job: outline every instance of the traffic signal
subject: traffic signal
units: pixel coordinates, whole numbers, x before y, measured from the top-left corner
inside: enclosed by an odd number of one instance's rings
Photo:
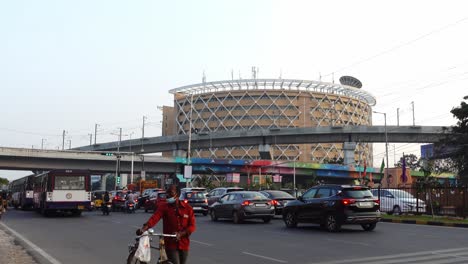
[[[119,175],[116,179],[117,184],[120,184],[121,178]]]
[[[115,154],[111,153],[101,153],[101,155],[108,156],[112,156]]]

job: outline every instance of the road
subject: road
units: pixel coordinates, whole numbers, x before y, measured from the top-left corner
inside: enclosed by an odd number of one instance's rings
[[[275,219],[269,224],[253,220],[237,226],[229,221],[212,222],[209,217],[197,216],[197,230],[192,236],[189,263],[256,263],[312,263],[316,264],[363,263],[468,263],[468,229],[458,228],[386,223],[379,223],[375,231],[366,233],[358,226],[345,226],[343,231],[335,234],[320,230],[317,225],[300,225],[295,229],[287,229],[281,219]],[[145,222],[151,214],[140,211],[134,214],[113,213],[109,216],[103,216],[98,212],[86,212],[80,217],[59,216],[46,218],[34,212],[30,212],[10,210],[2,220],[9,227],[33,243],[60,263],[81,264],[124,263],[127,255],[127,246],[132,240],[135,230]],[[155,230],[162,230],[159,223]]]

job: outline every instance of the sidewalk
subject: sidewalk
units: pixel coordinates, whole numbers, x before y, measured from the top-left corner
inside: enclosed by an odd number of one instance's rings
[[[0,228],[0,263],[11,264],[38,264],[20,245],[15,244],[14,237],[6,233],[4,230]]]

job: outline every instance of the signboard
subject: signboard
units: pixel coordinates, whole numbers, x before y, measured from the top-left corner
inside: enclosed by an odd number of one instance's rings
[[[192,166],[187,165],[185,166],[184,167],[184,178],[187,179],[191,179],[192,177]]]
[[[230,173],[226,175],[226,182],[239,183],[240,181],[240,173]]]
[[[144,180],[145,180],[146,176],[146,172],[145,171],[141,171],[141,179]]]
[[[273,182],[278,183],[282,182],[282,177],[284,177],[278,174],[277,175],[273,175]]]

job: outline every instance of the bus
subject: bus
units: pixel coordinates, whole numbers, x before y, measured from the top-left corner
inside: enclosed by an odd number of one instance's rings
[[[34,175],[29,175],[13,181],[9,185],[9,190],[12,195],[11,205],[17,209],[19,206],[23,210],[33,207],[33,191]]]
[[[42,173],[35,176],[34,181],[34,208],[42,214],[46,216],[54,212],[71,212],[73,215],[80,216],[83,210],[91,210],[91,200],[92,196],[91,191],[91,176],[90,171],[84,170],[54,170],[48,172]]]

